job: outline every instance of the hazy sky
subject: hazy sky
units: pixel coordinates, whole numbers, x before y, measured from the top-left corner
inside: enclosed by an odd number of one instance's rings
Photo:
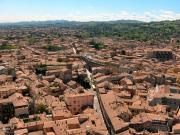
[[[180,19],[180,0],[0,0],[0,22],[16,22],[20,21],[47,20],[58,20],[62,19],[65,20],[88,21],[96,21],[128,19],[146,21],[150,21],[171,20]]]

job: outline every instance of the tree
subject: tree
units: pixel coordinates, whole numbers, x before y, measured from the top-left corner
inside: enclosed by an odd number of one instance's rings
[[[48,45],[43,48],[46,49],[48,51],[57,51],[61,50],[61,47],[54,45]]]
[[[90,43],[94,49],[95,47],[96,50],[100,50],[104,48],[104,46],[103,42],[97,41],[96,41],[93,39]]]
[[[0,45],[0,50],[6,50],[17,49],[17,46],[15,45],[2,45],[1,47]]]
[[[43,103],[39,103],[36,108],[35,111],[35,113],[41,113],[46,112],[47,113],[48,112],[46,107]]]
[[[36,38],[32,36],[31,37],[27,37],[29,38],[27,39],[29,44],[32,45],[37,42]]]
[[[42,74],[42,75],[46,75],[47,67],[45,64],[39,64],[41,65],[36,65],[36,69],[35,67],[36,73],[37,75]]]

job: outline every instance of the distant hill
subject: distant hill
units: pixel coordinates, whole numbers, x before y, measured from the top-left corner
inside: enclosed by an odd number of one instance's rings
[[[105,36],[110,37],[108,36],[113,36],[120,37],[124,39],[134,40],[143,41],[149,41],[153,43],[158,42],[168,42],[171,38],[176,36],[180,37],[180,20],[175,20],[177,21],[172,21],[152,22],[148,23],[140,22],[134,22],[132,23],[128,22],[124,23],[120,22],[108,22],[96,23],[93,25],[88,24],[81,26],[81,30],[82,28],[83,32],[76,36],[83,37],[88,37]]]
[[[180,20],[172,21],[153,22],[147,23],[135,20],[127,20],[107,21],[98,21],[84,22],[72,21],[60,20],[57,20],[53,21],[35,21],[29,22],[9,23],[2,23],[0,24],[0,28],[8,29],[9,28],[31,28],[42,27],[40,28],[47,27],[56,27],[77,29],[81,32],[78,32],[76,36],[80,38],[104,36],[113,36],[120,37],[124,39],[136,40],[141,41],[162,42],[164,42],[175,36],[180,36]]]
[[[29,21],[25,22],[9,23],[0,23],[0,27],[3,28],[15,28],[22,27],[20,28],[29,27],[41,27],[54,26],[58,26],[63,27],[70,26],[75,24],[75,22],[68,21],[64,20],[55,20],[51,21]]]
[[[111,24],[126,23],[142,23],[141,21],[133,20],[125,20],[109,21],[95,21],[85,22],[75,21],[59,20],[54,20],[50,21],[29,21],[25,22],[9,23],[0,23],[0,27],[15,27],[13,28],[20,27],[30,27],[34,26],[39,27],[51,26],[52,24],[52,26],[65,27],[71,27],[85,25],[89,25],[89,26],[105,23]]]

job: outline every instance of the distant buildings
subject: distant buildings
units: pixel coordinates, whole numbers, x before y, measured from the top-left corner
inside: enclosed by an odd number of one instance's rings
[[[133,119],[131,121],[130,127],[131,127],[135,129],[137,130],[135,131],[140,131],[147,130],[151,132],[166,131],[164,132],[170,131],[169,127],[172,126],[173,121],[174,120],[170,118],[166,115],[161,115],[145,113],[141,113],[133,117]]]
[[[65,101],[69,110],[70,110],[72,114],[76,114],[82,112],[84,108],[89,107],[87,106],[93,107],[94,100],[94,96],[93,94],[88,92],[83,92],[85,93],[70,93],[65,95]]]
[[[55,75],[56,77],[61,79],[65,82],[67,82],[71,80],[72,78],[72,71],[68,69],[64,68],[65,69],[58,69],[52,70],[48,70],[46,74],[48,76]]]
[[[179,108],[180,106],[180,89],[179,87],[175,87],[162,85],[163,86],[155,86],[157,87],[153,90],[151,92],[149,96],[149,101],[150,105],[158,105],[156,104],[168,105],[170,107],[175,108]]]
[[[17,117],[27,117],[29,114],[29,107],[30,101],[29,103],[27,98],[26,100],[26,98],[21,95],[23,94],[18,93],[14,93],[14,94],[5,99],[0,99],[0,117],[1,115],[0,120],[4,121],[2,122],[7,122],[8,120],[14,116]]]
[[[173,40],[168,44],[164,43],[158,44],[152,44],[148,42],[131,41],[113,37],[97,37],[104,44],[102,48],[96,49],[89,45],[90,38],[77,38],[77,33],[82,31],[69,28],[48,27],[44,28],[33,27],[29,29],[23,28],[4,30],[0,30],[0,46],[7,44],[17,45],[18,49],[14,49],[8,50],[8,48],[0,52],[0,135],[57,135],[141,135],[180,134],[179,126],[180,120],[180,58],[180,50],[177,41]],[[14,37],[11,40],[3,41],[6,35]]]
[[[9,119],[13,117],[14,115],[14,107],[12,103],[9,99],[1,99],[0,102],[0,121],[4,122],[2,123],[7,123]]]
[[[168,49],[155,49],[151,51],[150,51],[148,55],[150,56],[148,57],[155,58],[156,58],[156,59],[161,61],[165,61],[173,59],[173,55],[172,50]]]

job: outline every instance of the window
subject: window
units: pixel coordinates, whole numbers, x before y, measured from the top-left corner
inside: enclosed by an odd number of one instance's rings
[[[96,126],[96,124],[94,120],[91,120],[91,123]]]

